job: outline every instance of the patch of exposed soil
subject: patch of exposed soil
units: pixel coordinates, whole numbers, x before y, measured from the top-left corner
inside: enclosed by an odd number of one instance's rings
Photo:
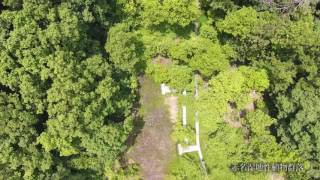
[[[253,92],[249,93],[249,97],[251,98],[251,102],[246,105],[241,111],[237,111],[236,109],[236,105],[233,103],[229,103],[228,106],[228,110],[225,114],[224,117],[224,121],[230,125],[232,127],[237,128],[241,128],[242,126],[240,119],[241,118],[245,117],[248,112],[251,112],[255,110],[256,108],[256,101],[260,99],[261,97],[262,96],[255,91],[251,91]]]
[[[168,65],[172,64],[172,61],[170,59],[159,55],[160,56],[158,56],[153,59],[153,63],[158,64],[164,65]]]
[[[232,127],[237,128],[242,128],[242,123],[241,125],[240,119],[239,112],[236,111],[235,107],[233,107],[233,105],[229,103],[228,105],[228,109],[227,113],[225,113],[224,117],[224,121]]]
[[[178,114],[178,97],[174,96],[167,96],[169,97],[165,97],[165,103],[168,107],[169,109],[170,119],[173,123],[177,122]]]
[[[167,107],[164,103],[163,97],[160,92],[160,88],[154,82],[149,79],[144,77],[140,79],[141,89],[140,88],[141,101],[141,105],[144,112],[143,114],[144,118],[144,126],[141,130],[141,132],[138,136],[134,145],[130,151],[127,154],[128,158],[133,160],[141,166],[143,179],[150,180],[161,180],[165,177],[167,168],[174,152],[174,144],[170,136],[172,129],[172,123],[170,119]],[[174,104],[175,99],[170,99],[172,100],[168,100],[170,104]]]

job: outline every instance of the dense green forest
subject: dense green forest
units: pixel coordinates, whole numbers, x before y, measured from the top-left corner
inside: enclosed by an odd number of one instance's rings
[[[304,164],[304,170],[297,172],[280,172],[279,176],[288,179],[320,179],[320,4],[317,0],[0,0],[0,179],[126,179],[139,177],[139,165],[121,163],[121,157],[128,148],[126,141],[135,128],[136,111],[139,100],[139,76],[148,75],[157,83],[167,83],[179,93],[186,89],[189,96],[179,96],[179,101],[187,104],[193,111],[199,111],[201,142],[207,173],[201,168],[197,154],[176,156],[168,168],[167,179],[231,179],[269,179],[271,172],[232,172],[229,165],[241,162],[298,162]],[[184,138],[189,137],[193,141],[194,128],[192,122],[186,129],[176,122],[171,136],[176,143],[184,143]],[[195,74],[199,75],[199,100],[193,100]]]

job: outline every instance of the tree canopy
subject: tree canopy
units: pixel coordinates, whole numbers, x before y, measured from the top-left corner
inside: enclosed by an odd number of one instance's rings
[[[189,154],[175,157],[168,169],[168,179],[267,179],[273,172],[260,172],[248,173],[231,171],[230,166],[242,162],[292,162],[305,164],[303,171],[295,173],[279,172],[280,176],[291,179],[320,179],[319,165],[320,161],[320,81],[319,76],[320,58],[320,4],[316,1],[279,1],[255,0],[251,1],[221,0],[85,0],[2,0],[0,7],[0,179],[126,179],[140,170],[136,164],[123,163],[123,155],[128,149],[128,141],[135,132],[136,113],[139,108],[139,76],[150,76],[157,84],[166,83],[176,91],[180,103],[188,106],[188,117],[198,110],[201,133],[201,142],[207,173],[200,168],[196,154]],[[194,143],[194,119],[190,118],[187,128],[175,122],[172,136],[175,142],[187,145]],[[193,96],[196,76],[199,87],[199,97],[196,101]],[[189,91],[187,96],[178,95],[184,90]]]
[[[109,31],[113,37],[107,39],[107,32],[112,24],[116,22],[116,12],[111,9],[115,4],[92,0],[82,2],[74,1],[6,1],[2,4],[4,8],[0,15],[0,58],[1,112],[2,145],[0,169],[1,179],[29,179],[70,178],[95,179],[107,176],[107,170],[124,150],[127,137],[133,127],[131,111],[136,98],[137,80],[135,72],[126,69],[134,65],[136,56],[140,52],[134,47],[126,51],[119,53],[114,50],[115,47],[127,46],[135,36],[127,34],[118,36],[126,39],[117,40],[116,26]],[[123,63],[126,52],[132,52],[127,60],[128,65]],[[109,58],[104,48],[106,42],[106,48],[112,51]],[[129,64],[132,59],[133,64]]]

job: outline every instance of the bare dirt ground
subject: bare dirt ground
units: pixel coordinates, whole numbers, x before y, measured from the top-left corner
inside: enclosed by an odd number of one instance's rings
[[[167,96],[169,97],[165,97],[165,103],[168,107],[169,109],[170,119],[173,123],[177,122],[178,114],[178,97],[174,96]]]
[[[174,144],[171,139],[170,134],[172,130],[172,123],[170,119],[168,108],[164,102],[164,98],[160,92],[160,87],[148,78],[144,77],[140,79],[141,89],[140,88],[141,103],[141,107],[144,121],[144,125],[139,135],[138,135],[134,145],[127,154],[128,157],[133,160],[141,166],[143,179],[150,180],[161,180],[165,178],[166,172],[171,159],[174,152]]]

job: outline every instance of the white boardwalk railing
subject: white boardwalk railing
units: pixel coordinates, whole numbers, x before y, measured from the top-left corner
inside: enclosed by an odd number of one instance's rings
[[[198,152],[199,157],[201,165],[202,168],[206,176],[207,174],[207,172],[201,149],[200,142],[200,132],[198,116],[198,111],[196,111],[195,114],[195,120],[196,138],[196,145],[192,145],[185,147],[184,147],[180,144],[178,144],[178,154],[181,155],[186,154],[184,153]],[[183,127],[186,127],[187,123],[186,112],[186,107],[184,104],[182,107],[183,116],[182,117],[182,121]],[[198,91],[197,76],[195,76],[195,98],[197,101],[198,97]],[[183,95],[186,96],[186,91],[183,91]]]
[[[186,154],[184,153],[198,152],[198,155],[200,160],[201,166],[205,174],[206,175],[207,175],[207,171],[205,166],[205,162],[204,162],[200,144],[200,130],[198,116],[198,111],[196,111],[195,114],[195,119],[196,139],[196,144],[194,145],[190,145],[186,147],[184,147],[180,144],[178,144],[178,154],[181,155]],[[185,129],[187,125],[187,110],[186,105],[182,105],[182,124]],[[170,87],[164,84],[161,84],[161,91],[162,95],[165,95],[169,93],[173,93],[177,91],[170,89]],[[197,75],[195,75],[195,92],[194,96],[197,101],[198,98],[198,92]],[[185,96],[187,95],[186,90],[183,91],[183,96]],[[189,139],[185,139],[187,143],[188,140]]]

